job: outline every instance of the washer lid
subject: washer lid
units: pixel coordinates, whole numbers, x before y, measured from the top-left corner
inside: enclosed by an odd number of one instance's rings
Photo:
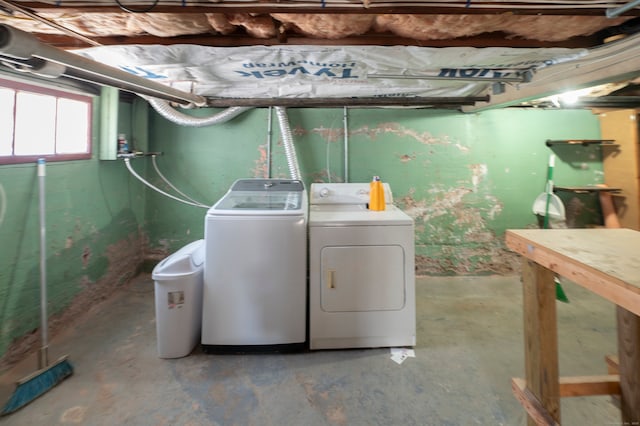
[[[372,226],[413,225],[413,220],[411,217],[394,205],[387,205],[385,211],[372,211],[367,209],[362,205],[315,205],[311,204],[309,212],[309,226]]]
[[[250,191],[254,192],[258,191],[273,192],[278,192],[282,191],[289,192],[297,191],[300,192],[304,190],[304,184],[299,180],[273,179],[266,179],[253,178],[249,179],[237,179],[232,185],[229,191]]]
[[[209,215],[295,215],[303,214],[306,210],[306,201],[305,192],[293,191],[230,191],[213,206],[209,210]]]

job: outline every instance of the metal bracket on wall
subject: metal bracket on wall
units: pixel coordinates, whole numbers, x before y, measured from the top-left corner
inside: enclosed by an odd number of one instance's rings
[[[550,148],[553,145],[579,145],[586,146],[591,145],[618,146],[615,144],[615,140],[606,140],[576,139],[572,139],[568,140],[546,140],[545,145]]]

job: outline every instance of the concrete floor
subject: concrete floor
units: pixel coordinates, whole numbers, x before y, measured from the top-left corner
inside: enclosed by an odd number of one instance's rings
[[[279,355],[205,355],[197,348],[190,357],[165,361],[156,357],[154,310],[154,285],[148,274],[138,277],[108,300],[92,308],[78,321],[51,343],[53,354],[68,354],[75,368],[74,375],[20,411],[0,419],[1,425],[260,425],[526,425],[524,411],[511,393],[510,377],[523,375],[521,284],[518,276],[422,278],[417,279],[418,344],[415,358],[408,358],[401,366],[390,360],[390,349],[345,350]],[[563,286],[571,300],[570,304],[558,303],[561,375],[602,374],[606,372],[604,356],[615,352],[614,306],[570,283]],[[620,424],[620,414],[610,396],[562,399],[563,425],[595,425]],[[9,374],[15,375],[31,366],[24,363]]]

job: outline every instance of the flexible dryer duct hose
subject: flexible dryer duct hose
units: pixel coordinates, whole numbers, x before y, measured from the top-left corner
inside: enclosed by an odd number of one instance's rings
[[[224,123],[232,119],[251,108],[252,107],[231,107],[217,114],[207,117],[195,117],[188,115],[176,110],[167,102],[156,98],[144,97],[154,109],[158,113],[168,120],[183,126],[196,127],[201,127]]]
[[[291,179],[301,180],[301,175],[295,149],[293,142],[293,138],[285,107],[275,107],[275,108],[283,140],[283,144]]]
[[[207,117],[194,117],[180,112],[176,110],[167,102],[154,98],[144,97],[156,111],[165,118],[175,123],[183,126],[200,127],[224,123],[232,119],[251,108],[252,107],[231,107],[217,114]],[[301,175],[293,141],[293,138],[285,107],[275,107],[276,112],[282,136],[284,148],[291,179],[296,179],[301,180]]]

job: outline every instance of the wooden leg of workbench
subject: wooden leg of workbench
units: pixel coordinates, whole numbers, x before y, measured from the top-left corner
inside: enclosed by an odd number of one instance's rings
[[[560,420],[560,405],[556,303],[555,276],[552,271],[530,260],[524,259],[522,268],[523,290],[523,307],[525,350],[525,363],[526,387],[533,393],[550,416],[559,424]],[[528,421],[529,425],[537,424],[529,415]]]
[[[640,317],[628,311],[621,307],[617,307],[618,346],[619,370],[620,377],[621,399],[620,407],[622,414],[622,422],[629,425],[640,424]]]

